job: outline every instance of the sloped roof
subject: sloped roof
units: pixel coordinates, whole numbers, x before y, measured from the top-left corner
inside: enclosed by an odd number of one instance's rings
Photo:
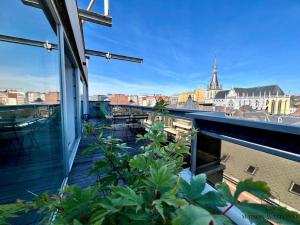
[[[260,169],[258,169],[255,174],[255,180],[261,180],[267,182],[271,189],[274,196],[279,200],[292,207],[293,207],[299,211],[300,209],[300,197],[290,192],[289,191],[289,187],[292,181],[297,179],[299,176],[300,164],[296,162],[273,155],[258,151],[254,151],[253,149],[245,147],[235,144],[224,141],[222,141],[222,154],[226,154],[230,156],[226,162],[226,166],[224,172],[225,174],[238,180],[244,180],[252,176],[244,171],[251,165],[255,166]]]
[[[266,86],[261,86],[249,88],[234,88],[234,91],[240,96],[242,96],[244,94],[246,96],[261,96],[259,95],[263,96],[264,94],[269,95],[269,93],[274,96],[275,94],[276,96],[278,92],[278,95],[285,95],[285,94],[281,88],[277,85],[270,85]]]
[[[198,107],[198,103],[194,101],[193,100],[190,94],[189,96],[183,107],[186,109],[197,109]]]
[[[215,99],[225,99],[225,97],[229,92],[229,90],[225,90],[217,92],[216,96],[215,94]]]

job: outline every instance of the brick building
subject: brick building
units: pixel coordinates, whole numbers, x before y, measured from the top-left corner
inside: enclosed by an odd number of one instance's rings
[[[128,96],[123,94],[113,94],[111,98],[111,104],[128,104]]]

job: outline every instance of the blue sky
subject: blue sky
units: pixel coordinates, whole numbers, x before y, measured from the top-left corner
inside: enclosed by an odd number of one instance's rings
[[[300,27],[300,1],[296,0],[156,0],[111,0],[111,14],[113,18],[113,27],[109,28],[85,22],[84,29],[86,48],[139,57],[144,58],[144,64],[138,64],[115,60],[107,61],[102,58],[92,57],[89,63],[90,94],[116,93],[137,94],[169,94],[201,87],[205,89],[211,78],[213,60],[217,58],[219,79],[224,88],[239,87],[247,87],[271,84],[279,84],[286,93],[300,94]],[[49,54],[43,49],[29,50],[29,47],[17,46],[0,43],[0,88],[22,87],[26,83],[26,88],[48,90],[58,88],[57,71],[57,55],[54,51]],[[44,16],[39,10],[23,6],[19,0],[1,0],[0,7],[15,10],[13,17],[8,9],[0,13],[0,33],[20,36],[40,40],[49,40],[55,42],[55,37]],[[102,0],[98,0],[93,11],[102,12]],[[87,8],[89,0],[78,0],[79,7]],[[24,57],[30,53],[32,57]]]
[[[91,92],[105,92],[148,93],[155,93],[170,94],[180,91],[193,89],[199,87],[206,87],[211,77],[213,59],[217,56],[219,78],[224,87],[240,86],[245,87],[277,83],[287,92],[300,93],[300,27],[300,1],[294,0],[229,0],[189,0],[111,0],[111,14],[113,18],[113,27],[109,28],[86,23],[84,28],[86,47],[101,50],[141,57],[146,61],[143,65],[116,61],[107,62],[102,59],[90,59],[90,70]],[[88,1],[83,0],[78,3],[82,7],[87,7]],[[96,7],[95,11],[102,12],[102,7]]]

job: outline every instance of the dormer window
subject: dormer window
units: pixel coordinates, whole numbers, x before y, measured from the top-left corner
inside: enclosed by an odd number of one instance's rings
[[[248,173],[252,175],[254,175],[256,173],[257,169],[257,167],[250,165],[249,165],[246,171]]]
[[[230,155],[228,154],[223,154],[220,159],[222,162],[226,162],[230,157]]]
[[[300,186],[299,182],[298,184],[294,182],[292,182],[289,190],[290,192],[296,194],[296,195],[300,195]]]

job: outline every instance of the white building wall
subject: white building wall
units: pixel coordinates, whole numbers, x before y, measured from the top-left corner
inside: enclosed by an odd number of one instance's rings
[[[276,97],[272,96],[261,96],[241,97],[235,96],[237,97],[227,97],[224,99],[213,99],[205,101],[208,103],[212,103],[216,106],[221,106],[229,108],[238,109],[243,106],[248,105],[252,107],[252,109],[260,111],[261,110],[265,110],[267,106],[267,102],[269,101],[269,102]],[[288,99],[290,97],[288,96],[282,97],[284,96],[282,96],[278,96],[278,98],[284,98]]]

